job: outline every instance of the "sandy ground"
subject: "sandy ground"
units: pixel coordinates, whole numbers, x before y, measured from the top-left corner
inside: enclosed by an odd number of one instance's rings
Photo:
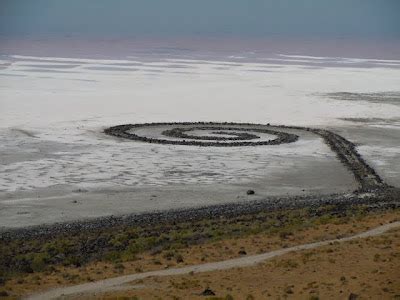
[[[371,295],[372,300],[381,297],[387,298],[399,292],[400,286],[396,280],[399,261],[397,253],[399,248],[398,231],[398,213],[392,212],[383,214],[376,214],[359,219],[355,218],[350,221],[329,223],[320,225],[291,234],[268,235],[258,234],[192,246],[177,250],[171,258],[166,251],[158,254],[145,253],[136,260],[115,265],[107,263],[93,263],[81,268],[57,267],[58,271],[43,274],[37,273],[7,282],[6,290],[24,294],[30,291],[45,290],[52,286],[67,285],[89,280],[95,282],[51,292],[53,296],[62,293],[81,292],[85,291],[90,293],[78,296],[79,299],[104,298],[114,299],[119,296],[137,296],[141,299],[157,299],[157,295],[162,297],[195,298],[208,286],[220,297],[230,294],[239,299],[245,298],[250,294],[257,299],[269,296],[273,298],[298,296],[307,300],[313,295],[329,298],[347,298],[351,291],[364,297]],[[327,242],[345,237],[343,243]],[[98,279],[115,277],[103,282],[96,282]],[[112,293],[103,294],[105,290],[112,289]],[[381,233],[382,237],[368,237]],[[272,261],[261,262],[267,258]],[[292,249],[300,252],[291,253]],[[311,249],[318,246],[322,248]],[[365,232],[360,235],[355,233]],[[390,228],[394,229],[386,233]]]
[[[217,271],[201,274],[194,274],[190,276],[174,276],[163,278],[155,277],[134,282],[126,291],[116,291],[94,296],[89,296],[85,299],[116,299],[123,296],[136,296],[140,299],[157,299],[165,296],[177,299],[205,299],[201,294],[206,287],[212,290],[221,299],[229,295],[236,299],[348,299],[352,295],[358,295],[357,299],[396,299],[400,294],[399,267],[399,229],[378,237],[369,238],[365,240],[358,240],[343,244],[335,244],[316,249],[303,251],[299,253],[291,253],[253,267],[237,268],[231,270]]]
[[[149,277],[156,277],[180,275],[186,275],[190,273],[197,273],[221,271],[252,266],[278,256],[297,251],[314,249],[319,247],[337,243],[356,240],[362,238],[374,237],[385,233],[391,229],[400,227],[400,222],[394,222],[370,230],[361,234],[345,238],[305,244],[288,248],[260,254],[252,256],[248,256],[224,261],[211,263],[176,269],[172,269],[118,277],[102,281],[75,286],[67,288],[63,288],[38,295],[36,298],[34,296],[29,299],[50,299],[71,294],[84,294],[88,292],[106,291],[109,289],[113,290],[118,289],[118,286],[134,281],[148,278]],[[291,292],[285,291],[289,294],[294,293],[292,288]],[[252,288],[254,285],[248,285],[248,288]],[[287,286],[291,288],[295,286]]]
[[[399,158],[399,122],[400,110],[398,96],[369,98],[365,102],[361,93],[358,100],[338,99],[327,94],[341,92],[370,93],[398,92],[400,60],[358,59],[282,55],[261,62],[218,60],[184,59],[142,59],[135,57],[96,59],[20,56],[5,55],[1,57],[0,105],[2,113],[0,124],[0,227],[15,227],[123,213],[176,208],[248,200],[245,191],[250,188],[256,190],[256,199],[271,195],[280,195],[354,190],[354,185],[350,175],[336,160],[328,148],[317,139],[304,138],[291,145],[237,149],[202,149],[184,146],[150,145],[106,137],[102,132],[105,127],[125,123],[185,121],[223,121],[284,124],[326,127],[343,132],[345,137],[360,143],[360,151],[375,166],[378,173],[390,183],[396,185],[400,178],[400,171],[395,163]],[[371,121],[360,125],[360,117]]]

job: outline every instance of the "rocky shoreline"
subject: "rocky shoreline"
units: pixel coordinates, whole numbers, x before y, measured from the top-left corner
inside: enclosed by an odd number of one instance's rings
[[[351,194],[315,195],[276,197],[269,197],[263,200],[240,202],[187,209],[174,210],[118,216],[113,216],[63,223],[58,223],[47,225],[42,225],[16,229],[7,229],[0,231],[0,240],[31,238],[38,236],[47,236],[52,237],[62,233],[71,233],[123,225],[133,226],[138,225],[147,225],[172,222],[182,222],[223,217],[232,217],[266,211],[274,211],[287,209],[308,208],[315,208],[326,205],[336,205],[338,210],[345,209],[354,205],[365,205],[371,209],[378,207],[396,208],[400,206],[400,189],[389,186],[382,180],[372,167],[368,165],[356,149],[354,144],[339,135],[327,130],[301,127],[278,125],[276,126],[246,123],[185,122],[187,123],[158,123],[119,125],[106,129],[104,133],[120,137],[133,138],[126,131],[132,128],[147,126],[178,125],[186,125],[202,127],[208,126],[214,130],[228,130],[225,126],[261,126],[310,131],[322,137],[327,145],[335,152],[339,159],[352,173],[359,184],[359,188]],[[298,139],[297,135],[280,132],[277,139]],[[184,141],[172,141],[177,143],[186,145]],[[239,127],[236,127],[232,130],[243,130]],[[243,128],[251,131],[255,128]],[[213,146],[205,144],[201,146]],[[275,130],[267,130],[271,132]]]
[[[0,241],[16,239],[31,239],[37,237],[54,237],[60,234],[71,234],[86,231],[95,231],[99,229],[110,228],[118,226],[147,226],[155,224],[188,222],[197,221],[204,219],[212,219],[224,217],[229,218],[265,212],[306,208],[312,210],[316,210],[320,207],[328,205],[335,205],[338,214],[350,208],[358,205],[362,205],[371,210],[377,209],[396,208],[400,208],[400,188],[387,188],[368,193],[361,193],[325,195],[282,197],[272,197],[264,200],[241,202],[195,208],[164,211],[148,213],[117,216],[102,217],[93,219],[76,221],[72,222],[41,225],[24,228],[10,229],[0,232]]]

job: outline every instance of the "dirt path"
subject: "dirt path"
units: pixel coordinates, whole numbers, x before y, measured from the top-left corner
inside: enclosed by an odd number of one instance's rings
[[[70,295],[76,295],[93,292],[103,292],[115,289],[119,289],[121,285],[137,280],[153,276],[166,276],[187,274],[191,272],[197,273],[200,272],[205,272],[235,268],[252,266],[261,262],[293,251],[306,250],[326,245],[335,242],[344,242],[360,238],[375,236],[382,234],[389,230],[400,226],[400,221],[386,224],[359,234],[348,237],[337,239],[305,244],[264,253],[256,255],[246,256],[228,260],[184,267],[180,268],[174,268],[134,274],[117,277],[68,287],[57,288],[38,294],[28,297],[28,299],[37,300],[53,299]]]

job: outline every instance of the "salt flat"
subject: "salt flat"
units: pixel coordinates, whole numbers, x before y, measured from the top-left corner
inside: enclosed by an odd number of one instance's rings
[[[203,148],[191,146],[157,145],[123,140],[105,135],[102,131],[109,126],[128,123],[185,121],[218,121],[280,124],[328,128],[357,143],[360,152],[390,184],[397,185],[400,180],[400,170],[395,162],[400,160],[400,95],[400,60],[298,56],[284,54],[251,61],[230,57],[216,60],[195,58],[180,59],[176,58],[148,59],[133,57],[98,59],[3,55],[0,62],[0,210],[0,227],[16,227],[116,214],[195,206],[265,198],[270,195],[342,192],[352,191],[355,185],[351,174],[342,166],[328,147],[318,137],[304,136],[297,143],[246,148]],[[359,95],[359,99],[336,96],[344,92]],[[245,193],[249,187],[257,191],[252,198]],[[374,102],[365,94],[376,95]],[[391,98],[383,97],[387,93],[391,93]]]

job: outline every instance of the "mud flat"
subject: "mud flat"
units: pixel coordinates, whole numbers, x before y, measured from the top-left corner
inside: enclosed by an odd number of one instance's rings
[[[17,169],[13,169],[19,153],[5,157],[11,160],[9,171],[14,185],[27,188],[23,190],[0,192],[0,227],[4,229],[74,221],[127,214],[139,214],[157,211],[192,209],[207,206],[224,205],[234,202],[249,203],[253,201],[270,201],[274,198],[341,193],[350,193],[359,187],[354,177],[338,159],[321,137],[309,131],[261,125],[215,125],[207,130],[199,128],[207,125],[195,124],[189,128],[198,127],[184,133],[197,136],[185,141],[205,144],[219,142],[222,146],[176,145],[134,141],[104,134],[100,130],[94,135],[86,135],[84,140],[96,139],[96,144],[76,151],[69,144],[43,143],[38,139],[25,136],[15,137],[41,147],[41,152],[30,152],[28,157],[21,159],[33,159],[24,163]],[[164,135],[163,131],[186,125],[153,125],[139,126],[128,131],[151,140],[156,139],[179,142],[183,139]],[[243,143],[261,143],[267,145],[239,146]],[[104,150],[101,156],[89,154],[98,152],[100,148]],[[91,157],[77,156],[82,150]],[[30,184],[34,186],[43,183],[44,187],[30,188]],[[246,195],[249,189],[254,190],[256,194]],[[241,130],[228,130],[238,126]],[[247,131],[253,129],[269,132]]]
[[[310,132],[321,137],[353,175],[359,186],[351,193],[346,193],[307,195],[274,196],[244,201],[234,201],[234,199],[225,204],[201,206],[135,214],[116,215],[61,223],[53,222],[53,224],[33,226],[28,228],[16,229],[7,228],[2,230],[2,238],[16,236],[52,235],[62,232],[71,232],[119,225],[152,224],[161,222],[198,220],[204,218],[230,217],[245,214],[284,209],[308,207],[316,207],[325,205],[336,204],[345,207],[361,204],[365,204],[370,206],[397,207],[399,200],[399,190],[386,184],[375,171],[361,156],[357,151],[354,144],[339,135],[327,130],[299,127],[277,126],[254,124],[220,123],[154,123],[148,124],[116,126],[106,130],[105,133],[122,137],[132,138],[132,134],[125,134],[134,127],[157,128],[162,134],[167,126],[180,128],[185,127],[191,130],[208,127],[214,133],[208,136],[209,141],[215,139],[215,131],[217,137],[225,136],[229,139],[232,135],[225,135],[228,130],[234,126],[233,132],[240,135],[237,131],[251,132],[251,134],[267,130],[269,134],[278,135],[276,139],[283,143],[282,136],[287,138],[286,142],[292,143],[299,137],[292,133],[286,133],[292,130]],[[164,140],[151,138],[143,141],[151,143],[164,143]],[[194,140],[206,147],[213,147],[201,138]],[[235,146],[240,142],[227,140]],[[211,143],[220,143],[224,145],[223,141],[215,141]],[[275,141],[271,139],[263,142]]]

